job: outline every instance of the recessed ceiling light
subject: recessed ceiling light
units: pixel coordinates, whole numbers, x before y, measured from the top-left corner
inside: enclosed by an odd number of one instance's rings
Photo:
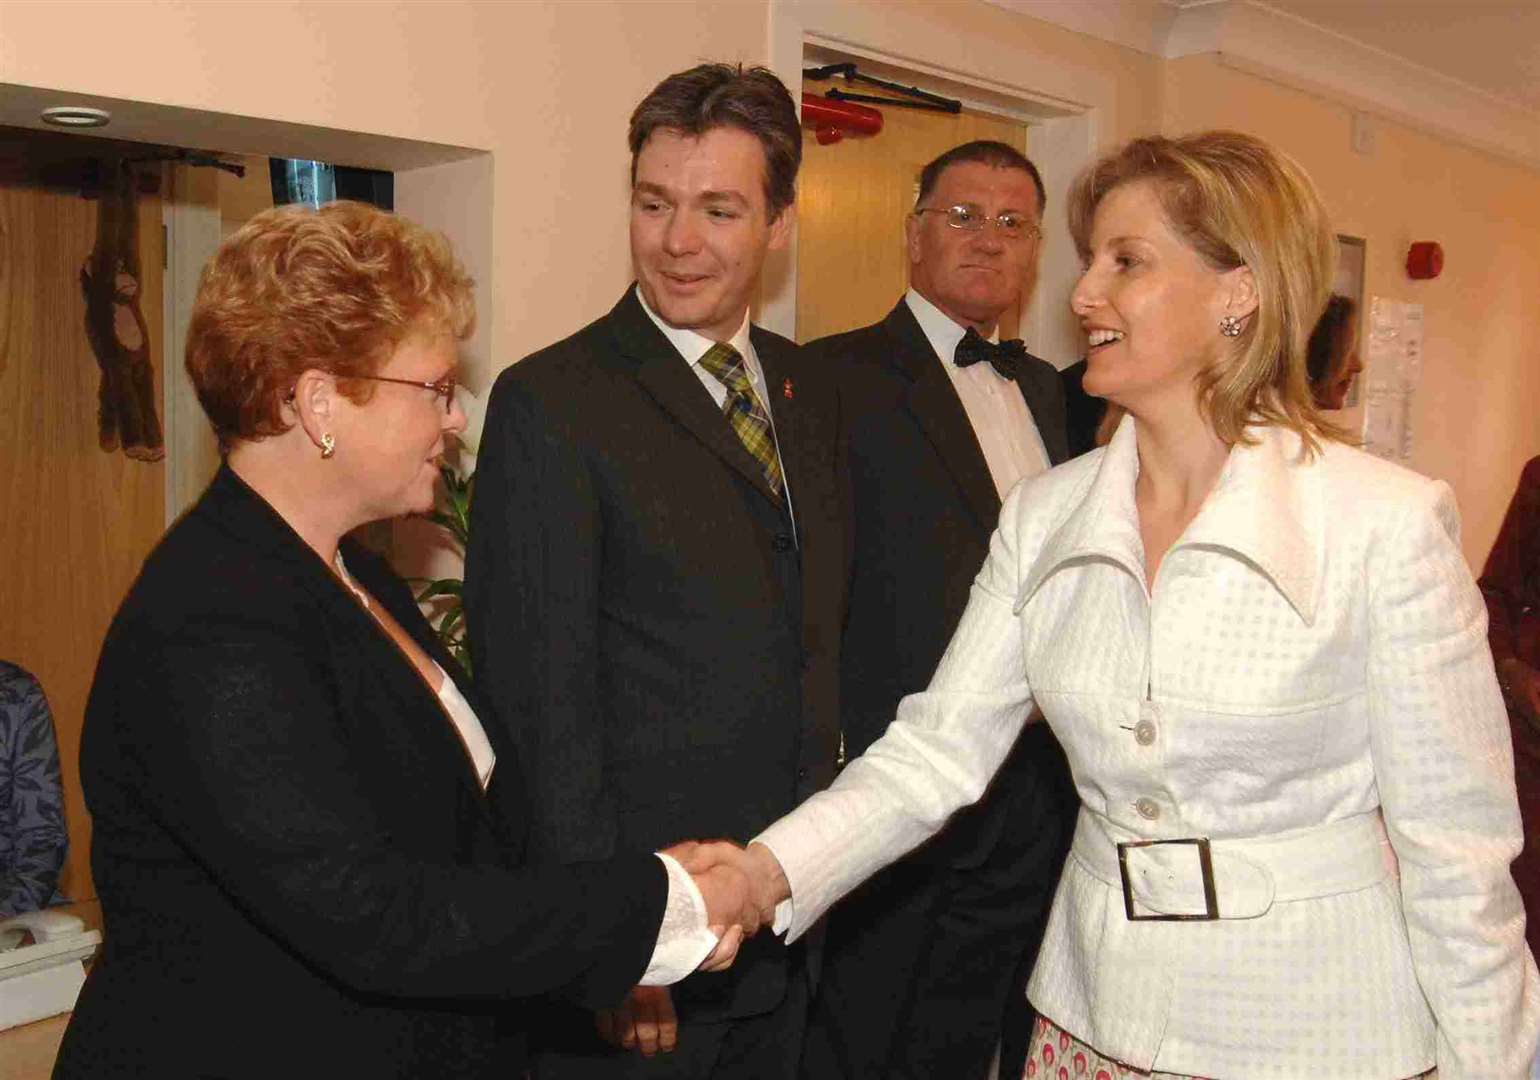
[[[80,128],[105,126],[111,121],[111,115],[108,111],[94,107],[66,105],[50,107],[43,110],[40,115],[43,122],[55,126]]]

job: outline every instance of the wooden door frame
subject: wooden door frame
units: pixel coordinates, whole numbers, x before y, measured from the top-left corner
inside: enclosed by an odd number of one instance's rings
[[[875,73],[912,76],[911,81],[939,87],[970,105],[1029,124],[1029,153],[1041,173],[1048,199],[1037,287],[1021,320],[1022,334],[1031,350],[1063,367],[1077,361],[1083,352],[1083,336],[1069,309],[1069,297],[1081,267],[1062,212],[1073,178],[1094,158],[1098,145],[1098,107],[1057,97],[1023,83],[1002,82],[933,62],[924,42],[913,42],[914,52],[900,57],[872,42],[820,27],[817,6],[773,2],[770,6],[770,65],[800,102],[803,66],[839,58],[861,61]],[[756,322],[795,340],[797,325],[797,239],[795,229],[785,251],[771,254],[761,284]]]

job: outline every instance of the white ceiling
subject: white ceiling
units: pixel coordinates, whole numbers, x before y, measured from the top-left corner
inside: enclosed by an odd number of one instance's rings
[[[1540,114],[1540,0],[1251,0],[1255,5],[1303,20],[1319,28],[1448,77],[1509,104]],[[1169,6],[1184,9],[1208,6],[1214,0],[1166,0]]]

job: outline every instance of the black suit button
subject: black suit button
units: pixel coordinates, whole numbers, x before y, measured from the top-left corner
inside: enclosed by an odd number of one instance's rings
[[[799,781],[808,779],[809,770],[805,767],[800,767],[797,771],[797,778]]]
[[[777,534],[772,541],[773,550],[777,552],[784,552],[790,550],[794,545],[792,537],[786,534]]]

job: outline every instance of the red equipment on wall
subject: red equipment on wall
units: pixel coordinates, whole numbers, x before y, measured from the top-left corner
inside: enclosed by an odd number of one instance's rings
[[[871,136],[879,133],[883,127],[883,115],[877,109],[846,101],[835,100],[805,91],[802,95],[802,124],[813,128],[818,144],[825,145],[837,142],[849,135]]]

